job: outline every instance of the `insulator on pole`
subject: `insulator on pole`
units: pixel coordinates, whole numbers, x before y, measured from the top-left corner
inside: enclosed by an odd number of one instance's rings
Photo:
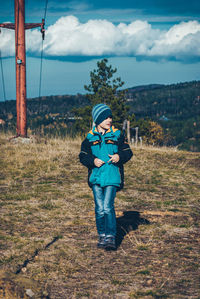
[[[42,38],[44,41],[45,37],[45,28],[44,30],[45,21],[46,20],[42,19],[41,28]]]

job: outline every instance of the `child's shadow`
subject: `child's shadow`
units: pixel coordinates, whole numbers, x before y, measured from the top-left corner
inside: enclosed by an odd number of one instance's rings
[[[123,211],[123,216],[117,218],[117,226],[116,243],[116,247],[118,248],[122,242],[126,234],[130,232],[132,230],[136,230],[140,224],[150,224],[150,223],[147,219],[143,218],[140,217],[140,213],[136,211],[125,211],[124,213]]]

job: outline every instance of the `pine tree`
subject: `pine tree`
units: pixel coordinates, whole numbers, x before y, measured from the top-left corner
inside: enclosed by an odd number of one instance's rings
[[[113,122],[115,126],[121,129],[123,122],[127,116],[128,108],[125,104],[126,104],[125,94],[126,90],[117,90],[125,84],[120,77],[113,78],[113,77],[117,71],[117,69],[108,64],[108,59],[104,59],[96,63],[98,68],[90,72],[90,84],[83,86],[88,93],[87,98],[90,104],[82,108],[74,109],[75,115],[80,118],[77,120],[75,125],[77,130],[85,134],[92,126],[92,118],[91,114],[93,106],[99,103],[105,103],[111,108],[113,117]]]

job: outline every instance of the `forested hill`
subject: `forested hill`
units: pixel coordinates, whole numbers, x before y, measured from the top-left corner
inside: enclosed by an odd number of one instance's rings
[[[187,82],[169,85],[164,85],[154,84],[134,87],[127,89],[126,98],[127,96],[127,105],[130,107],[129,114],[135,114],[136,119],[149,118],[160,123],[163,128],[170,133],[173,138],[173,145],[178,145],[183,149],[200,151],[200,81]],[[32,130],[38,127],[48,128],[60,130],[60,128],[69,127],[69,121],[72,128],[73,108],[83,106],[88,104],[86,96],[81,94],[76,95],[47,96],[39,98],[27,99],[28,126]],[[0,102],[0,117],[5,123],[3,128],[15,127],[16,115],[16,101],[7,101],[5,102]]]
[[[43,96],[39,98],[28,98],[27,101],[27,112],[28,116],[41,115],[45,115],[50,113],[53,114],[58,114],[67,116],[71,116],[71,112],[73,108],[83,106],[81,105],[86,105],[88,102],[85,96],[85,95],[78,94],[76,95],[60,95],[54,96],[56,95],[48,96]],[[5,119],[8,114],[13,114],[14,117],[16,114],[16,101],[14,100],[9,100],[11,101],[4,102],[0,102],[0,118],[1,118]]]
[[[170,85],[151,85],[134,87],[129,89],[127,95],[127,100],[131,108],[131,112],[133,112],[139,117],[145,117],[156,118],[164,116],[170,119],[176,120],[187,119],[192,117],[199,116],[200,112],[200,81],[192,81],[194,82],[189,82]]]
[[[168,85],[152,85],[135,87],[128,89],[127,96],[127,102],[130,108],[130,113],[134,113],[137,119],[143,118],[147,118],[147,117],[160,123],[163,128],[172,136],[174,145],[179,145],[179,148],[194,151],[200,151],[200,81],[192,81],[183,83]]]
[[[191,81],[193,82],[188,82],[169,85],[165,85],[155,84],[132,87],[127,89],[127,102],[131,109],[130,111],[139,117],[156,117],[164,115],[173,119],[184,119],[189,117],[193,117],[200,114],[200,81]],[[85,95],[78,94],[76,95],[68,95],[46,96],[39,98],[29,98],[27,101],[28,116],[37,113],[41,114],[52,113],[69,114],[73,108],[88,104],[88,102]],[[0,102],[0,118],[6,119],[7,114],[10,113],[16,114],[16,104],[14,100],[4,102]]]

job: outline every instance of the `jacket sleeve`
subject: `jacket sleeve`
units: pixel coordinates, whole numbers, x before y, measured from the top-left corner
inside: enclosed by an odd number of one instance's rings
[[[94,159],[96,158],[92,153],[90,144],[87,138],[82,142],[81,147],[81,151],[79,155],[80,162],[85,166],[90,169],[95,167],[94,163]]]
[[[117,154],[118,154],[120,158],[119,163],[122,164],[123,164],[129,161],[133,155],[132,150],[131,150],[129,145],[126,141],[125,143],[125,136],[122,134],[121,134],[118,140],[118,150]]]

